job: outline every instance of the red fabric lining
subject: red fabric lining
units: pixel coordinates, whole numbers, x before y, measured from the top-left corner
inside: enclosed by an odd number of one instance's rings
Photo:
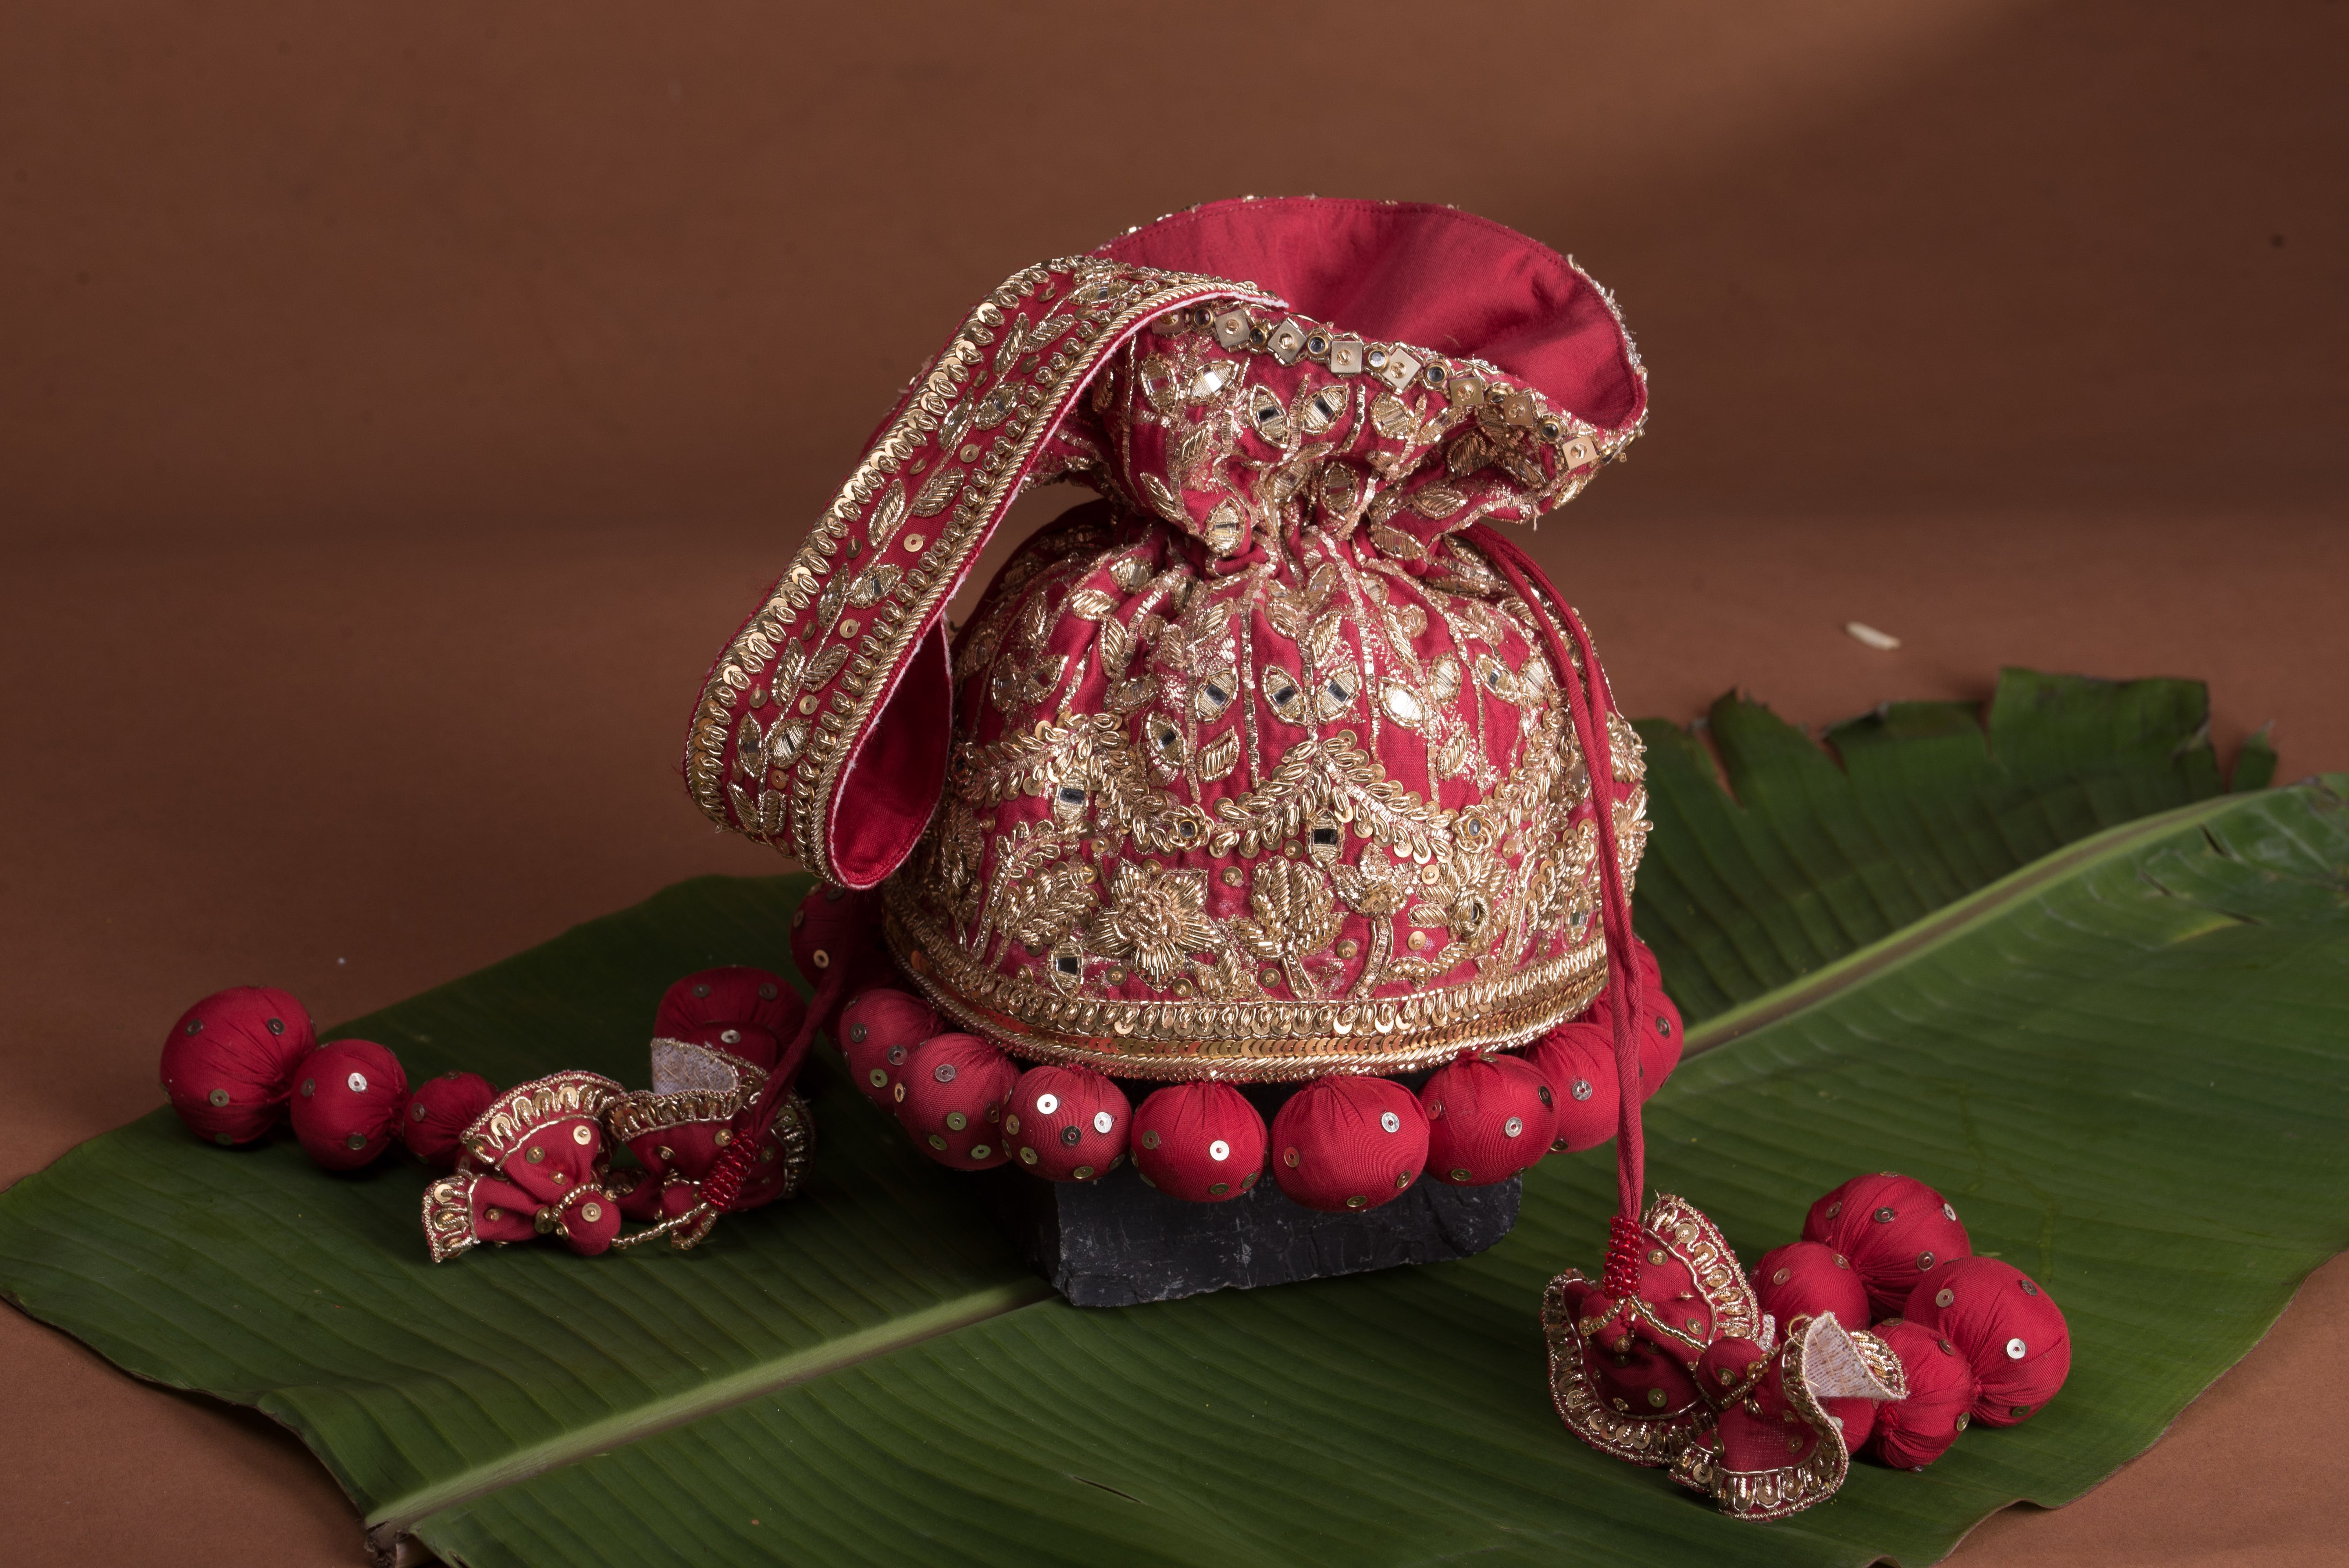
[[[1217,201],[1169,216],[1102,246],[1096,254],[1143,265],[1247,281],[1281,296],[1299,312],[1367,336],[1481,358],[1537,387],[1555,403],[1607,429],[1627,427],[1644,412],[1645,392],[1613,312],[1591,280],[1558,253],[1488,219],[1438,205],[1305,197]]]
[[[874,887],[903,862],[926,827],[944,789],[950,740],[951,660],[942,610],[914,651],[895,688],[885,696],[862,742],[852,752],[833,803],[829,833],[834,862],[846,886],[859,890]]]

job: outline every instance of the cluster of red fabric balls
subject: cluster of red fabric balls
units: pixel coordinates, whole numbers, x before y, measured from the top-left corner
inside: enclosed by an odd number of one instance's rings
[[[288,1114],[300,1144],[321,1167],[340,1171],[372,1164],[397,1138],[416,1156],[446,1170],[455,1162],[459,1135],[496,1097],[494,1087],[474,1073],[450,1073],[411,1088],[397,1056],[378,1042],[352,1038],[318,1043],[307,1011],[291,995],[267,986],[241,986],[217,993],[193,1005],[175,1023],[160,1056],[161,1085],[182,1121],[199,1136],[222,1146],[246,1145],[264,1137]]]
[[[1898,1356],[1908,1378],[1907,1398],[1881,1404],[1838,1400],[1847,1445],[1899,1468],[1920,1470],[1945,1453],[1970,1423],[2013,1426],[2036,1413],[2061,1387],[2071,1364],[2068,1328],[2059,1306],[2034,1280],[2001,1259],[1976,1255],[1954,1206],[1929,1185],[1907,1176],[1887,1173],[1855,1176],[1812,1204],[1800,1239],[1764,1254],[1750,1275],[1761,1308],[1785,1326],[1830,1312],[1846,1327],[1868,1326]]]
[[[161,1083],[181,1119],[200,1138],[230,1148],[263,1140],[288,1115],[300,1145],[325,1169],[352,1171],[374,1163],[396,1140],[424,1163],[450,1173],[427,1192],[424,1222],[436,1262],[481,1240],[503,1243],[551,1233],[583,1253],[611,1247],[624,1217],[655,1222],[678,1219],[700,1201],[699,1183],[730,1140],[730,1119],[800,1032],[806,1005],[781,977],[763,969],[729,965],[688,975],[669,987],[655,1013],[652,1092],[630,1091],[600,1075],[564,1071],[502,1091],[475,1072],[451,1071],[411,1088],[398,1056],[378,1042],[347,1038],[318,1044],[307,1011],[286,992],[252,985],[206,996],[176,1021],[160,1054]],[[725,1205],[740,1211],[781,1196],[791,1178],[778,1133]],[[639,1169],[612,1170],[611,1151],[626,1144]],[[665,1093],[682,1086],[705,1091],[698,1095]]]
[[[1488,1185],[1518,1174],[1552,1151],[1582,1151],[1614,1138],[1619,1102],[1609,996],[1602,992],[1584,1019],[1558,1026],[1519,1055],[1466,1053],[1431,1074],[1418,1092],[1387,1078],[1335,1074],[1309,1081],[1279,1105],[1269,1125],[1248,1097],[1229,1083],[1202,1080],[1155,1088],[1135,1107],[1115,1081],[1091,1068],[1047,1064],[1021,1069],[1003,1050],[975,1035],[952,1030],[927,1002],[905,990],[879,940],[875,896],[820,888],[793,918],[793,956],[811,977],[846,964],[854,976],[836,1019],[825,1020],[864,1097],[899,1121],[917,1148],[942,1164],[967,1171],[1011,1164],[1047,1181],[1097,1181],[1131,1158],[1145,1181],[1190,1202],[1229,1202],[1253,1190],[1268,1168],[1282,1193],[1304,1207],[1329,1212],[1369,1211],[1399,1197],[1424,1175],[1455,1185]],[[1653,954],[1637,946],[1646,1034],[1641,1042],[1642,1098],[1652,1094],[1679,1063],[1682,1029],[1678,1011],[1661,990]]]

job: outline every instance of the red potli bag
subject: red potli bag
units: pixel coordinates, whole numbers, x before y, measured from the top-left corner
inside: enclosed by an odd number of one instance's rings
[[[1766,1313],[1719,1231],[1681,1198],[1646,1199],[1640,1105],[1678,1062],[1680,1022],[1632,929],[1630,894],[1647,827],[1641,753],[1578,615],[1496,523],[1526,522],[1571,498],[1644,427],[1646,377],[1611,300],[1567,259],[1501,227],[1447,208],[1309,199],[1216,202],[1137,230],[1090,254],[1023,268],[986,298],[913,383],[785,573],[711,665],[683,758],[689,791],[712,820],[795,855],[827,883],[794,923],[793,951],[817,995],[698,1184],[668,1196],[671,1239],[690,1245],[732,1206],[816,1029],[835,1034],[858,1087],[941,1164],[1097,1181],[1129,1158],[1160,1191],[1195,1202],[1231,1202],[1269,1174],[1296,1203],[1340,1212],[1379,1207],[1427,1176],[1468,1186],[1506,1180],[1550,1151],[1617,1142],[1619,1202],[1600,1279],[1560,1274],[1543,1304],[1557,1407],[1572,1431],[1605,1452],[1671,1471],[1738,1516],[1775,1519],[1833,1495],[1877,1408],[1908,1390],[1905,1357],[1959,1351],[1928,1335],[1907,1350],[1795,1290],[1785,1326]],[[943,613],[1011,502],[1029,485],[1065,479],[1099,492],[1016,552],[957,632]],[[1944,1446],[1985,1395],[1956,1381],[1900,1459]],[[1268,1125],[1237,1085],[1299,1084]],[[1881,1274],[1886,1292],[1919,1276],[1913,1258]]]
[[[1643,426],[1646,378],[1610,299],[1565,258],[1497,225],[1446,208],[1309,199],[1213,203],[1133,232],[1092,254],[1024,268],[983,301],[913,385],[790,568],[712,665],[683,764],[692,795],[715,821],[795,854],[832,887],[803,912],[793,946],[819,989],[806,1026],[737,1127],[736,1150],[752,1144],[812,1031],[834,1025],[858,1079],[936,1160],[968,1169],[1014,1161],[1039,1177],[1094,1181],[1131,1157],[1160,1188],[1211,1202],[1247,1192],[1267,1170],[1297,1202],[1334,1211],[1376,1208],[1421,1179],[1491,1183],[1587,1133],[1622,1069],[1619,1053],[1541,1065],[1528,1048],[1588,1013],[1615,972],[1651,988],[1636,958],[1609,959],[1605,888],[1627,889],[1646,829],[1640,742],[1595,684],[1582,694],[1585,633],[1488,524],[1527,521],[1573,497]],[[1017,494],[1055,479],[1100,492],[1019,550],[951,639],[943,610]],[[1268,1129],[1234,1083],[1301,1083]],[[705,1212],[724,1210],[736,1166],[722,1157],[701,1184]],[[1677,1037],[1629,1075],[1635,1095],[1669,1070]],[[1133,1106],[1111,1078],[1166,1085]],[[1435,1070],[1417,1095],[1385,1075]]]
[[[1555,1404],[1571,1431],[1601,1451],[1669,1472],[1740,1518],[1777,1519],[1832,1497],[1861,1446],[1892,1466],[1922,1470],[1968,1426],[2029,1419],[2068,1375],[2069,1328],[2037,1281],[1972,1249],[1954,1204],[1901,1174],[1857,1175],[1814,1203],[1799,1240],[1763,1256],[1755,1280],[1696,1207],[1646,1190],[1640,1109],[1680,1059],[1681,1021],[1632,926],[1632,888],[1647,829],[1641,751],[1577,612],[1495,523],[1527,522],[1573,497],[1644,428],[1647,379],[1611,300],[1565,257],[1449,208],[1309,199],[1211,203],[1006,279],[916,378],[788,569],[710,667],[691,724],[683,771],[712,820],[798,857],[823,878],[790,933],[810,1005],[765,969],[714,968],[678,980],[655,1016],[650,1091],[571,1071],[501,1090],[465,1072],[409,1088],[398,1058],[372,1041],[313,1042],[307,1015],[284,993],[247,986],[206,998],[176,1023],[160,1060],[164,1087],[194,1133],[229,1147],[267,1136],[283,1112],[322,1166],[355,1170],[398,1141],[439,1169],[420,1214],[432,1258],[545,1236],[590,1255],[657,1238],[697,1246],[720,1218],[792,1196],[812,1152],[812,1118],[794,1085],[818,1031],[837,1040],[856,1086],[939,1164],[1092,1183],[1124,1165],[1172,1200],[1228,1203],[1274,1182],[1286,1201],[1340,1214],[1381,1207],[1426,1178],[1466,1187],[1506,1181],[1549,1152],[1617,1144],[1619,1202],[1599,1279],[1560,1274],[1542,1303]],[[1099,492],[1018,550],[956,633],[944,610],[1019,492],[1061,479]],[[1268,1125],[1242,1086],[1293,1086]]]

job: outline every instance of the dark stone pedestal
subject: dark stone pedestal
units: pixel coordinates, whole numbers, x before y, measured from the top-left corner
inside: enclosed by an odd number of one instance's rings
[[[1115,1306],[1471,1256],[1493,1246],[1513,1229],[1519,1207],[1521,1179],[1472,1189],[1423,1180],[1399,1199],[1368,1212],[1324,1213],[1288,1201],[1268,1176],[1247,1196],[1211,1205],[1183,1202],[1153,1190],[1128,1163],[1094,1183],[1053,1183],[1004,1167],[982,1174],[986,1198],[999,1222],[1028,1261],[1075,1306]]]

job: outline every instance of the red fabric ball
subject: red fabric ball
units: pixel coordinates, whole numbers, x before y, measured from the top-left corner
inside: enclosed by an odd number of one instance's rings
[[[1227,1083],[1196,1081],[1161,1088],[1147,1097],[1134,1117],[1133,1160],[1144,1180],[1162,1191],[1190,1202],[1226,1202],[1249,1191],[1261,1176],[1267,1156],[1268,1133],[1262,1117],[1241,1092]]]
[[[911,1048],[943,1030],[938,1015],[927,1002],[901,989],[880,987],[861,991],[845,1005],[838,1018],[837,1038],[856,1088],[874,1103],[895,1111],[894,1089]]]
[[[1001,1050],[977,1036],[951,1033],[936,1036],[915,1047],[893,1091],[898,1119],[925,1153],[949,1168],[973,1170],[1002,1164],[1010,1157],[1001,1125],[1005,1102],[1019,1072]]]
[[[1684,1028],[1679,1010],[1659,985],[1650,985],[1643,995],[1643,1020],[1640,1045],[1643,1098],[1651,1098],[1663,1086],[1677,1067],[1682,1055]]]
[[[829,884],[819,884],[803,901],[792,919],[790,943],[794,962],[811,987],[821,987],[829,973],[845,965],[846,978],[838,995],[842,1002],[867,988],[902,984],[880,935],[881,902],[877,892],[854,892]],[[827,1016],[817,1017],[816,1027],[838,1040],[839,1005]]]
[[[1872,1436],[1878,1406],[1876,1401],[1862,1398],[1820,1398],[1817,1401],[1825,1413],[1837,1423],[1847,1452],[1857,1455]]]
[[[1857,1176],[1823,1196],[1812,1206],[1803,1229],[1804,1239],[1823,1243],[1849,1260],[1867,1290],[1871,1309],[1878,1318],[1899,1314],[1919,1279],[1971,1252],[1970,1239],[1955,1211],[1939,1192],[1915,1179],[1889,1172]]]
[[[1095,1180],[1123,1161],[1129,1145],[1132,1114],[1128,1099],[1112,1080],[1097,1071],[1070,1067],[1037,1066],[1021,1074],[1009,1096],[1003,1125],[1005,1140],[1024,1171],[1045,1179],[1062,1181]]]
[[[796,991],[779,975],[759,967],[730,965],[705,970],[681,978],[670,986],[657,1009],[654,1034],[726,1052],[764,1071],[773,1068],[782,1043],[798,1034],[807,1008]]]
[[[1641,1068],[1640,1088],[1642,1103],[1661,1088],[1680,1062],[1684,1030],[1678,1009],[1650,974],[1654,961],[1651,954],[1642,968],[1640,1050]],[[1601,991],[1578,1023],[1595,1029],[1604,1041],[1609,1061],[1613,1060],[1612,984]]]
[[[1514,1056],[1471,1057],[1449,1064],[1432,1075],[1418,1098],[1429,1129],[1426,1167],[1432,1176],[1454,1184],[1482,1185],[1500,1181],[1530,1167],[1548,1152],[1555,1133],[1554,1091],[1537,1068]]]
[[[1275,1176],[1283,1192],[1301,1206],[1324,1211],[1368,1210],[1390,1202],[1410,1187],[1425,1165],[1429,1143],[1429,1125],[1417,1099],[1400,1084],[1376,1076],[1330,1075],[1313,1080],[1289,1098],[1277,1114],[1271,1129]]]
[[[1870,1440],[1870,1449],[1886,1462],[1901,1469],[1921,1470],[1945,1452],[1961,1430],[1979,1395],[1978,1380],[1952,1342],[1919,1325],[1892,1321],[1874,1331],[1902,1362],[1909,1391],[1905,1398],[1878,1407]]]
[[[1619,1115],[1618,1083],[1612,1035],[1609,1026],[1585,1021],[1558,1026],[1524,1055],[1526,1060],[1552,1089],[1555,1150],[1578,1152],[1604,1144],[1616,1136]]]
[[[393,1053],[377,1042],[345,1038],[317,1047],[298,1067],[291,1118],[301,1145],[319,1165],[330,1170],[350,1170],[365,1166],[379,1156],[396,1133],[409,1096],[404,1070]]]
[[[1848,1329],[1865,1327],[1870,1320],[1868,1293],[1857,1274],[1842,1255],[1820,1243],[1803,1241],[1785,1244],[1764,1254],[1750,1275],[1760,1306],[1775,1318],[1783,1335],[1797,1317],[1833,1313],[1838,1324]]]
[[[1906,1320],[1954,1343],[1974,1373],[1981,1390],[1971,1411],[1975,1418],[1990,1425],[2009,1427],[2029,1418],[2056,1394],[2068,1375],[2070,1354],[2067,1324],[2059,1307],[2034,1281],[2002,1260],[1971,1255],[1954,1261],[1917,1283],[1902,1313]]]
[[[411,1154],[444,1171],[452,1170],[461,1150],[460,1136],[497,1097],[496,1088],[481,1076],[471,1072],[452,1071],[426,1081],[416,1088],[399,1122],[401,1139]]]
[[[1635,935],[1631,941],[1634,966],[1643,986],[1651,990],[1661,988],[1661,965],[1651,946]]]
[[[288,1099],[295,1068],[316,1045],[311,1021],[302,1006],[287,994],[269,987],[243,986],[219,992],[196,1003],[177,1019],[160,1051],[160,1082],[180,1119],[198,1136],[224,1146],[249,1142],[274,1127]]]

